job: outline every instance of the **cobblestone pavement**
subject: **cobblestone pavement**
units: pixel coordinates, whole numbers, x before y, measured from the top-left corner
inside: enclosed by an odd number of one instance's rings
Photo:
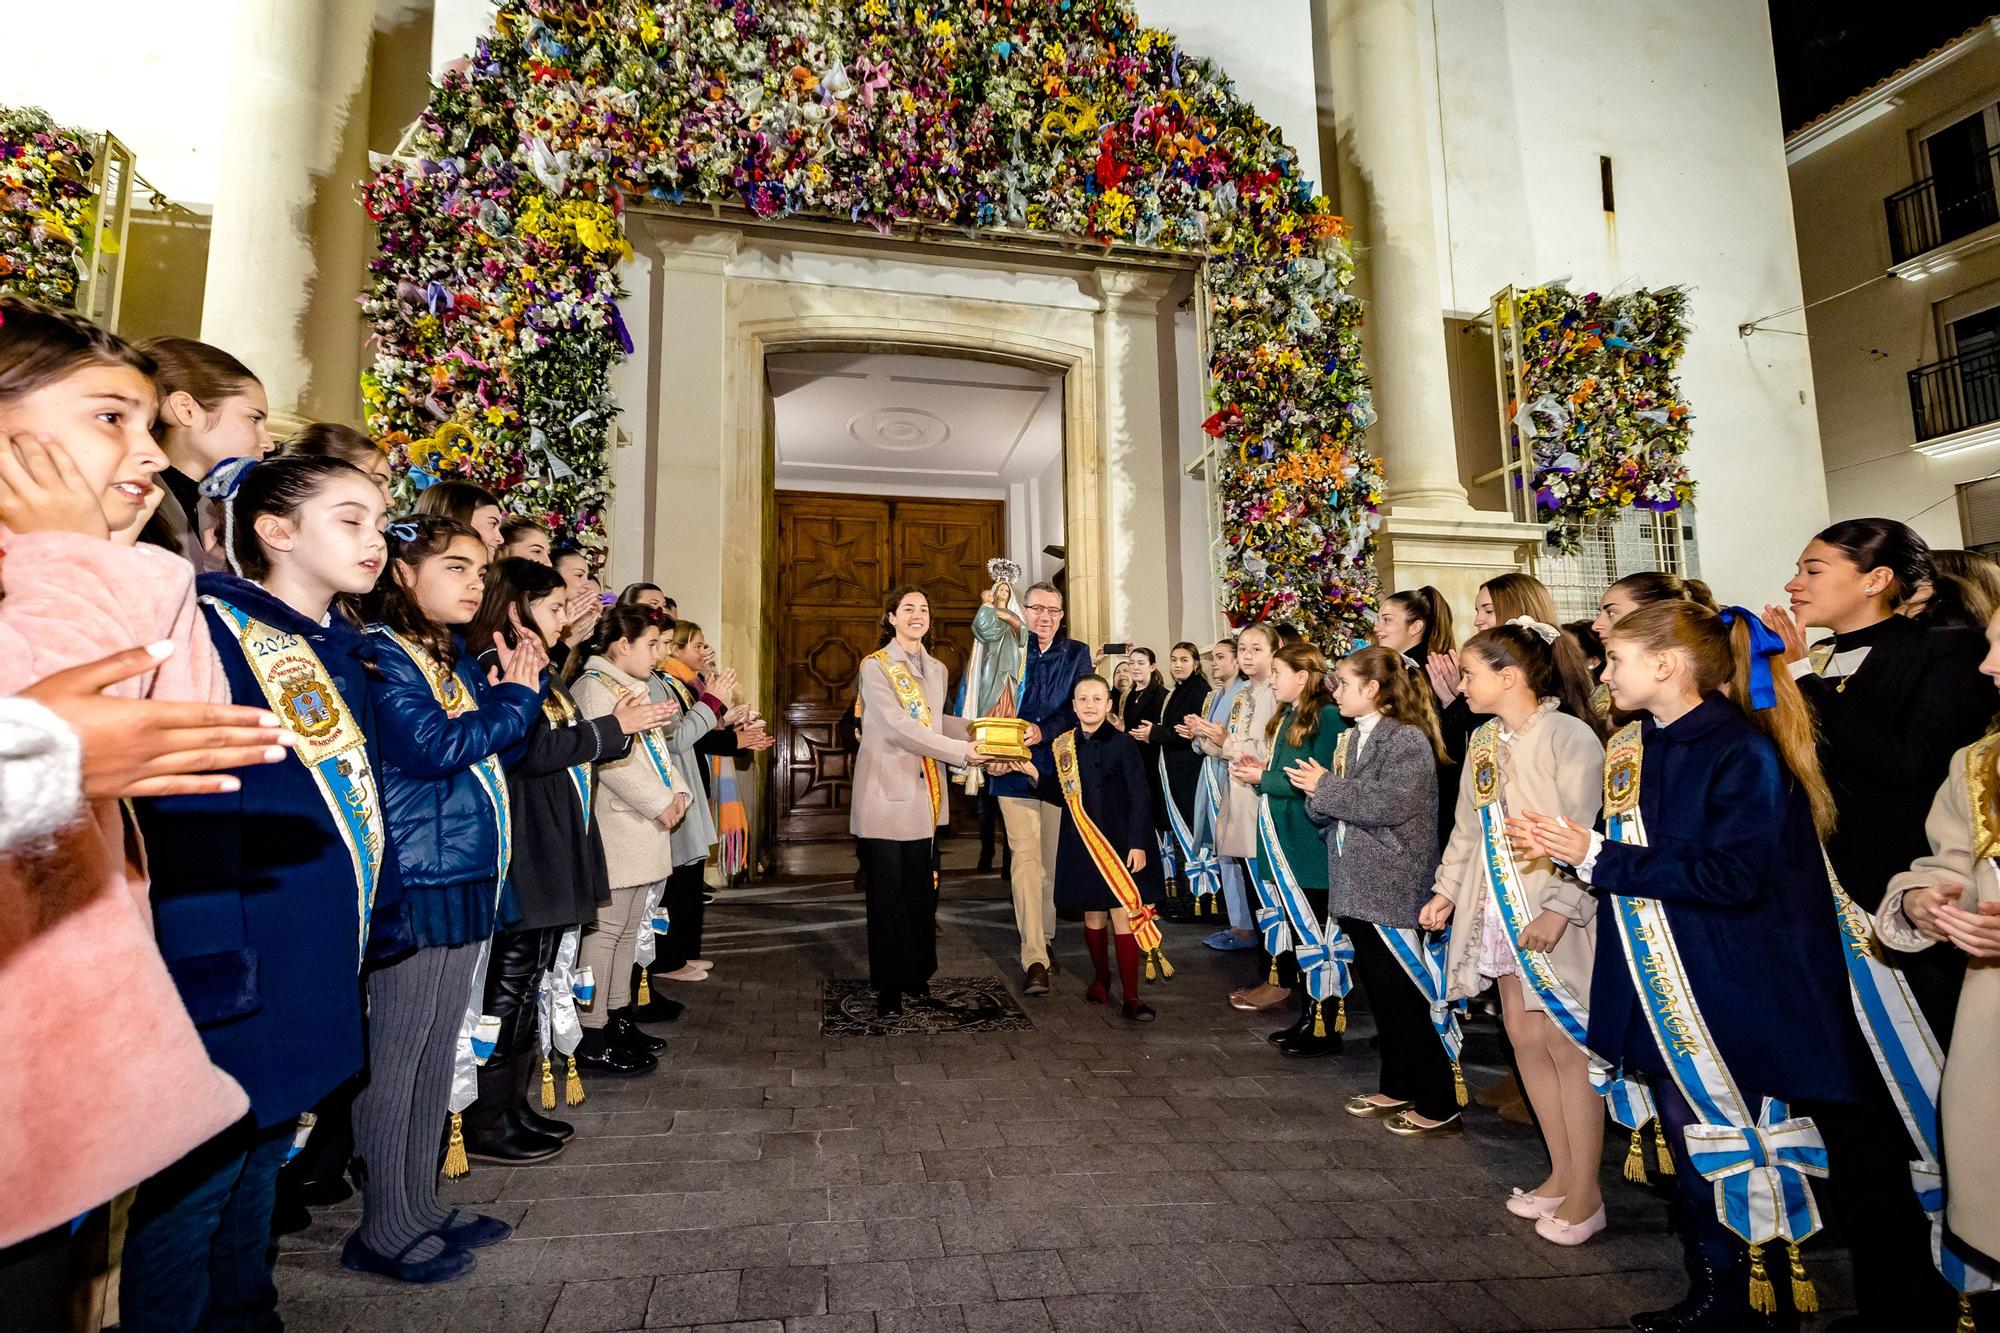
[[[416,1290],[342,1270],[336,1254],[356,1212],[324,1209],[308,1232],[286,1238],[278,1272],[284,1318],[293,1330],[466,1330],[470,1333],[699,1328],[761,1333],[999,1333],[1218,1330],[1484,1330],[1622,1327],[1628,1313],[1669,1303],[1682,1288],[1660,1200],[1618,1178],[1622,1141],[1607,1149],[1611,1230],[1578,1250],[1551,1247],[1500,1206],[1510,1187],[1538,1184],[1545,1167],[1533,1132],[1474,1106],[1463,1138],[1410,1143],[1339,1112],[1345,1098],[1375,1086],[1370,1017],[1356,1007],[1344,1056],[1316,1061],[1283,1060],[1262,1038],[1278,1022],[1228,1009],[1226,990],[1250,980],[1247,956],[1204,949],[1205,928],[1168,927],[1175,981],[1148,989],[1160,1021],[1138,1028],[1083,1002],[1081,930],[1063,924],[1054,994],[1024,1001],[1034,1032],[826,1040],[819,1035],[822,980],[866,975],[861,899],[843,883],[731,890],[709,910],[710,981],[669,988],[688,1005],[657,1073],[637,1080],[591,1079],[569,1149],[548,1163],[512,1169],[481,1165],[447,1194],[515,1224],[515,1239],[483,1252],[467,1279]],[[992,877],[946,879],[940,972],[1019,979],[1005,886]],[[1825,1250],[1812,1261],[1830,1310],[1846,1305],[1845,1263]]]

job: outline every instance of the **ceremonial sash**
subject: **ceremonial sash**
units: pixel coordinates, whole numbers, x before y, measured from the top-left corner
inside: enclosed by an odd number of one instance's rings
[[[385,626],[376,625],[370,631],[387,638],[403,650],[424,677],[440,707],[452,718],[477,710],[477,702],[454,671],[447,669],[422,647]],[[471,765],[471,771],[487,796],[493,810],[497,830],[496,887],[496,904],[511,863],[511,805],[504,769],[497,755],[488,755]]]
[[[1333,1033],[1346,1031],[1344,998],[1352,988],[1350,968],[1354,958],[1354,946],[1331,917],[1323,924],[1306,900],[1277,834],[1270,796],[1259,795],[1257,868],[1260,872],[1260,893],[1264,879],[1269,881],[1269,896],[1277,903],[1279,913],[1297,935],[1295,956],[1313,1006],[1313,1036],[1328,1035],[1323,1015],[1323,1000],[1336,997],[1337,1005]]]
[[[1768,1097],[1755,1115],[1723,1062],[1696,999],[1666,912],[1658,900],[1613,895],[1613,908],[1635,992],[1672,1077],[1699,1120],[1684,1131],[1690,1160],[1698,1174],[1712,1182],[1721,1223],[1750,1246],[1750,1305],[1765,1314],[1776,1310],[1775,1296],[1763,1262],[1762,1245],[1781,1239],[1787,1243],[1794,1306],[1803,1313],[1818,1310],[1817,1295],[1799,1257],[1798,1245],[1822,1225],[1807,1177],[1828,1175],[1826,1148],[1811,1119],[1793,1116],[1784,1102]],[[1605,777],[1607,837],[1630,846],[1647,845],[1638,802],[1642,762],[1640,726],[1634,723],[1618,731],[1608,751]]]
[[[594,765],[587,761],[569,767],[566,772],[580,802],[584,828],[588,829],[593,810],[592,803],[594,788]],[[544,714],[554,726],[565,726],[576,722],[581,715],[563,694],[552,688],[543,703]]]
[[[1912,994],[1903,971],[1884,962],[1871,918],[1844,891],[1829,862],[1828,871],[1842,936],[1853,1004],[1870,1051],[1920,1156],[1911,1166],[1913,1186],[1932,1224],[1932,1255],[1941,1274],[1961,1296],[1961,1328],[1970,1328],[1969,1296],[1995,1290],[2000,1281],[1989,1260],[1975,1251],[1960,1248],[1945,1226],[1939,1096],[1945,1053]],[[2000,843],[2000,828],[1995,828],[1987,786],[1999,737],[1979,742],[1968,756],[1968,798],[1973,824],[1974,856],[1989,860]]]
[[[932,712],[921,685],[903,662],[892,657],[886,647],[868,657],[880,665],[896,693],[898,700],[912,718],[928,729],[932,725]],[[936,826],[942,814],[943,790],[941,767],[935,759],[925,756],[921,760],[932,812],[932,826]]]
[[[1641,1182],[1645,1179],[1642,1129],[1656,1117],[1650,1093],[1639,1080],[1618,1075],[1587,1046],[1588,1004],[1558,974],[1546,954],[1523,947],[1520,935],[1535,917],[1504,829],[1506,814],[1499,792],[1498,721],[1489,721],[1476,730],[1469,744],[1467,762],[1473,777],[1473,798],[1481,829],[1481,857],[1492,907],[1503,926],[1524,983],[1530,987],[1551,1021],[1588,1059],[1593,1089],[1605,1098],[1613,1120],[1631,1132],[1625,1165],[1626,1178]],[[1657,1167],[1665,1175],[1674,1169],[1658,1125],[1654,1126]]]
[[[1219,823],[1224,785],[1228,780],[1224,761],[1217,757],[1203,756],[1193,807],[1191,842],[1196,847],[1208,847],[1210,856],[1217,856],[1215,841]],[[1205,878],[1206,890],[1196,892],[1195,916],[1215,915],[1220,887],[1219,856],[1215,872]],[[1204,719],[1213,722],[1215,707],[1224,690],[1211,688],[1200,713]]]
[[[1162,979],[1170,979],[1175,973],[1162,951],[1162,936],[1154,909],[1144,904],[1131,869],[1084,809],[1077,753],[1077,731],[1070,730],[1057,737],[1051,745],[1064,802],[1090,858],[1128,916],[1136,944],[1145,956],[1147,980],[1154,980],[1156,967]]]
[[[1376,928],[1392,955],[1424,996],[1429,1007],[1430,1019],[1450,1062],[1457,1104],[1462,1107],[1468,1105],[1468,1094],[1461,1067],[1462,1037],[1458,1009],[1447,1000],[1446,959],[1446,933],[1438,933],[1427,944],[1416,929],[1377,924]]]
[[[385,826],[378,786],[369,763],[364,732],[331,676],[307,640],[296,634],[274,628],[218,597],[206,596],[200,599],[214,609],[235,633],[246,662],[271,707],[298,739],[292,753],[311,777],[351,858],[357,893],[357,967],[364,954],[385,848]]]
[[[1161,841],[1171,841],[1177,853],[1178,863],[1187,882],[1189,894],[1198,902],[1205,896],[1212,902],[1220,883],[1220,867],[1212,845],[1199,843],[1175,802],[1168,777],[1164,753],[1159,760],[1160,775],[1168,816],[1169,828]],[[1204,765],[1203,782],[1208,777]]]
[[[538,1034],[543,1055],[541,1077],[541,1107],[549,1111],[556,1107],[552,1062],[552,1055],[559,1053],[566,1057],[567,1070],[564,1103],[573,1107],[586,1099],[573,1054],[582,1039],[575,991],[581,928],[572,926],[561,938],[553,966],[540,979],[537,1001]]]

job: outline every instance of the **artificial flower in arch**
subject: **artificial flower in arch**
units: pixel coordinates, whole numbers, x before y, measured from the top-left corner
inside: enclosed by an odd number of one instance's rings
[[[378,347],[363,388],[371,425],[417,486],[445,476],[475,479],[585,547],[603,546],[611,366],[633,346],[617,309],[627,207],[727,202],[763,217],[806,215],[873,226],[998,229],[1200,255],[1205,266],[1212,416],[1225,542],[1220,571],[1229,618],[1294,620],[1329,646],[1362,630],[1376,598],[1373,556],[1382,475],[1361,437],[1373,418],[1342,221],[1299,175],[1297,156],[1209,61],[1186,55],[1168,34],[1139,26],[1127,0],[506,0],[466,67],[443,76],[404,156],[384,166],[364,192],[381,241],[365,306]]]

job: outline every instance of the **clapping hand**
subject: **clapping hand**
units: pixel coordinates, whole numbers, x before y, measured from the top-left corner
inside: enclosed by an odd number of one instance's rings
[[[1515,854],[1529,859],[1548,858],[1573,867],[1581,863],[1589,854],[1592,831],[1561,816],[1548,816],[1532,812],[1506,820],[1506,835]]]
[[[1913,890],[1905,894],[1902,901],[1904,914],[1929,938],[1949,943],[1972,958],[1989,959],[2000,957],[2000,903],[1990,902],[1963,905],[1964,886],[1955,884]]]
[[[1259,783],[1265,770],[1265,762],[1247,754],[1230,762],[1229,771],[1232,779],[1246,786],[1253,786]]]
[[[1297,761],[1284,770],[1287,777],[1296,789],[1302,792],[1309,793],[1316,790],[1321,780],[1328,775],[1328,770],[1315,759],[1308,758]]]
[[[716,672],[707,683],[708,691],[716,697],[726,702],[735,694],[738,684],[737,674],[733,667]]]
[[[1458,698],[1460,691],[1461,668],[1456,651],[1430,654],[1426,663],[1426,671],[1440,705],[1447,706]]]
[[[524,628],[517,612],[510,608],[509,616],[514,632],[512,645],[508,641],[509,635],[495,634],[493,644],[499,665],[488,672],[489,683],[496,686],[503,684],[518,684],[540,692],[542,675],[548,664],[547,652],[539,637]]]
[[[1796,617],[1788,607],[1767,604],[1760,617],[1764,624],[1782,639],[1785,645],[1785,657],[1788,662],[1803,660],[1809,655],[1802,628]]]
[[[626,735],[632,735],[661,726],[670,721],[679,712],[677,704],[670,703],[654,704],[641,694],[630,694],[614,703],[611,714]]]
[[[1149,722],[1142,722],[1131,727],[1129,733],[1134,740],[1143,743],[1149,743],[1151,739],[1153,724]]]

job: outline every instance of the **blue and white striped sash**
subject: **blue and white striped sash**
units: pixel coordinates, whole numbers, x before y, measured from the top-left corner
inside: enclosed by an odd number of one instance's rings
[[[1260,895],[1270,906],[1258,913],[1259,923],[1265,927],[1266,947],[1274,956],[1284,951],[1292,931],[1297,935],[1296,958],[1311,998],[1317,1002],[1348,995],[1352,986],[1350,969],[1354,956],[1353,944],[1332,920],[1322,923],[1307,902],[1276,833],[1269,795],[1259,796],[1257,880]],[[1275,915],[1275,930],[1265,912]]]

